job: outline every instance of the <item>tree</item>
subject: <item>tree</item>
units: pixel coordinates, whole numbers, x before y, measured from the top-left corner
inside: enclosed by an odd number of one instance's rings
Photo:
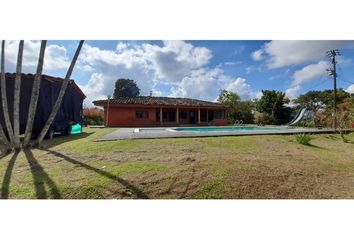
[[[231,107],[235,104],[239,102],[240,101],[240,97],[237,94],[230,91],[228,91],[224,89],[224,91],[223,89],[218,97],[217,101],[225,105],[227,105]]]
[[[253,103],[249,101],[240,101],[240,97],[235,93],[226,90],[222,90],[217,100],[219,102],[230,107],[227,118],[230,123],[235,123],[236,120],[241,120],[245,123],[253,123],[253,116],[252,111],[253,107]]]
[[[294,103],[299,104],[299,106],[303,108],[307,108],[308,110],[312,111],[314,118],[314,122],[315,124],[317,120],[316,117],[317,116],[320,109],[325,109],[326,113],[331,114],[333,107],[333,90],[325,90],[321,91],[310,91],[297,97],[298,98],[294,100]],[[338,90],[337,88],[337,95],[336,99],[338,104],[340,104],[346,101],[350,98],[350,94],[343,90],[344,89],[339,88]]]
[[[333,105],[334,91],[329,89],[327,90],[322,91],[321,96],[321,101],[327,106],[325,107],[333,108]],[[350,94],[342,89],[343,88],[339,88],[336,92],[336,100],[337,104],[343,103],[344,101],[350,97]]]
[[[16,74],[15,78],[14,91],[14,102],[13,113],[14,127],[13,125],[14,131],[14,146],[15,150],[19,150],[20,148],[20,136],[19,138],[20,132],[20,125],[19,120],[20,120],[19,116],[20,98],[21,78],[22,60],[23,58],[24,40],[20,40],[17,61]]]
[[[347,141],[344,137],[345,129],[352,127],[352,125],[354,122],[354,106],[352,98],[351,100],[343,103],[339,104],[338,109],[339,107],[339,111],[337,112],[338,116],[337,120],[339,124],[338,123],[340,130],[340,134],[344,142],[348,142]]]
[[[47,41],[42,39],[41,43],[39,57],[36,75],[33,84],[31,97],[27,121],[25,134],[24,143],[23,142],[24,147],[28,147],[29,142],[32,134],[33,125],[36,111],[39,94],[40,90],[41,76],[43,68],[45,51]]]
[[[285,93],[273,90],[262,90],[262,97],[257,101],[256,106],[257,111],[268,114],[269,115],[276,120],[271,124],[281,124],[286,122],[291,118],[291,114],[287,113],[291,113],[291,108],[284,106],[284,105],[289,103],[290,101],[286,96],[285,98]]]
[[[83,44],[85,40],[81,40],[79,43],[78,47],[73,58],[66,75],[64,80],[63,80],[61,88],[57,99],[50,115],[45,125],[39,135],[35,143],[35,145],[39,146],[42,142],[51,125],[54,120],[61,105],[62,100],[63,98],[73,70],[80,52]]]
[[[140,92],[140,90],[134,80],[126,79],[118,79],[115,83],[115,89],[113,94],[113,98],[116,99],[124,97],[134,97],[139,96]]]
[[[0,132],[0,137],[2,138],[6,148],[6,152],[7,151],[11,150],[14,142],[13,132],[12,127],[9,116],[7,100],[6,86],[5,69],[5,42],[6,41],[2,40],[1,55],[1,88],[2,104],[4,119],[8,135],[9,135],[10,143],[7,139],[6,136],[3,131],[2,126],[0,126],[1,127]]]

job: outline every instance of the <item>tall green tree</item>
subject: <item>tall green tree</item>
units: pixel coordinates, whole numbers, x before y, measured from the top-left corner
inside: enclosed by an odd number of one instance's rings
[[[230,91],[228,91],[224,89],[225,90],[222,90],[218,97],[217,101],[225,105],[232,106],[240,101],[240,97],[237,94]]]
[[[241,101],[240,97],[235,93],[230,91],[224,90],[222,90],[217,100],[219,102],[230,107],[227,118],[230,123],[235,123],[236,120],[241,120],[245,123],[253,123],[253,119],[254,119],[252,112],[254,103],[250,101]]]
[[[285,98],[285,93],[273,90],[262,90],[262,97],[257,101],[256,106],[257,111],[270,115],[270,116],[276,120],[273,124],[281,124],[286,122],[290,120],[291,118],[291,108],[285,106],[286,103],[287,105],[290,101],[286,96]]]
[[[115,89],[113,94],[113,98],[116,99],[124,97],[134,97],[139,96],[140,92],[140,90],[134,80],[126,79],[118,79],[115,83]]]

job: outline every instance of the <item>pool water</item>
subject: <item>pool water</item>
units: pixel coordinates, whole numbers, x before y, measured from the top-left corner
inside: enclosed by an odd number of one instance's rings
[[[171,129],[174,131],[181,132],[220,132],[239,131],[268,131],[287,130],[287,128],[285,127],[235,127],[231,126],[229,127],[187,127],[175,128]]]

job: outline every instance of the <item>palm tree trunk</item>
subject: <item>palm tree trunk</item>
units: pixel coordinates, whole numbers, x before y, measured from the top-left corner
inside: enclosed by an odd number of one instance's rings
[[[4,132],[1,123],[0,125],[0,144],[1,142],[5,145],[6,151],[10,151],[11,149],[11,148]]]
[[[20,137],[19,139],[20,131],[20,125],[19,121],[20,121],[19,117],[20,97],[21,79],[22,61],[24,44],[24,40],[20,40],[18,54],[17,62],[16,73],[14,88],[14,107],[13,111],[14,131],[14,146],[15,150],[19,150],[20,148]]]
[[[37,139],[35,144],[38,146],[41,144],[55,117],[61,105],[62,100],[63,98],[72,73],[74,67],[82,47],[84,40],[81,40],[76,51],[71,63],[64,80],[63,80],[61,88],[58,97],[51,113],[46,123]]]
[[[25,135],[24,141],[23,143],[24,147],[28,147],[29,142],[32,134],[33,125],[36,111],[39,94],[40,90],[41,76],[43,68],[45,51],[46,46],[47,42],[46,40],[42,40],[40,50],[39,57],[35,79],[33,84],[31,98],[29,108],[27,121]]]
[[[14,139],[12,125],[10,120],[9,115],[7,100],[6,82],[5,71],[5,42],[6,41],[2,40],[1,55],[1,88],[2,104],[4,119],[8,135],[9,135],[9,139],[10,143],[9,144],[9,148],[13,148],[12,147],[14,144]]]

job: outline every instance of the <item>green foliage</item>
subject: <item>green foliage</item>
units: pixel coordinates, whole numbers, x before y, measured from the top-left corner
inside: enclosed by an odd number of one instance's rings
[[[321,106],[324,104],[323,96],[323,92],[321,91],[310,91],[305,94],[303,94],[297,97],[298,98],[294,100],[294,103],[298,104],[302,107],[300,108],[306,108],[314,112],[315,112],[322,107]]]
[[[240,97],[237,94],[230,91],[228,91],[224,89],[225,90],[222,90],[217,100],[219,102],[225,105],[227,105],[231,107],[235,104],[239,102],[240,101]]]
[[[222,90],[217,100],[219,102],[230,107],[227,118],[230,123],[235,123],[236,120],[242,120],[244,124],[245,123],[253,123],[254,117],[252,111],[254,107],[254,106],[253,102],[249,101],[240,101],[240,97],[235,93],[226,90]]]
[[[257,101],[256,106],[257,111],[261,112],[266,114],[269,119],[269,114],[273,119],[272,124],[280,124],[288,122],[291,117],[292,113],[292,109],[288,107],[283,106],[291,101],[286,97],[285,98],[285,93],[273,90],[262,90],[263,96]]]
[[[297,143],[304,145],[310,145],[310,142],[312,139],[311,135],[303,133],[304,134],[299,134],[295,135],[295,140],[296,138]]]
[[[316,113],[319,109],[323,108],[328,109],[333,109],[333,90],[324,90],[322,91],[310,91],[297,97],[298,98],[294,100],[294,103],[298,104],[302,108],[306,108],[310,110],[314,113]],[[350,94],[345,91],[341,88],[340,88],[338,89],[337,90],[337,95],[336,99],[338,105],[346,101],[350,98]]]
[[[256,123],[258,125],[273,125],[277,123],[277,120],[271,115],[267,113],[264,113],[256,112],[254,116],[254,123]]]
[[[300,121],[298,125],[300,126],[307,127],[315,127],[314,124],[314,122],[310,119],[304,119]]]
[[[113,98],[116,99],[124,97],[134,97],[139,96],[140,92],[140,90],[134,80],[126,79],[118,79],[115,84],[115,89],[113,94]]]

